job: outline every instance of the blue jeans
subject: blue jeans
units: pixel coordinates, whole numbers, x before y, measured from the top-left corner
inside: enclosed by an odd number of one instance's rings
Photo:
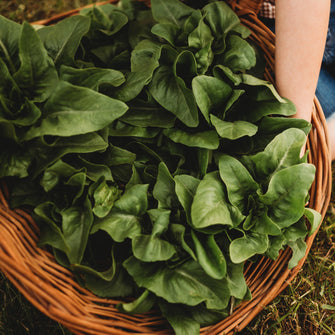
[[[316,91],[316,95],[321,105],[326,118],[328,119],[335,117],[335,0],[331,0],[331,7],[329,25],[323,61],[319,77]]]
[[[319,77],[316,91],[316,95],[322,107],[322,109],[327,120],[329,120],[335,116],[335,78],[327,68],[323,64],[322,66]]]

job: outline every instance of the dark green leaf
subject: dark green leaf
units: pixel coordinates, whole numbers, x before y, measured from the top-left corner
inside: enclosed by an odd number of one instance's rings
[[[202,19],[199,22],[199,23],[195,29],[188,35],[188,43],[189,47],[194,48],[199,50],[195,52],[195,56],[197,63],[197,72],[200,74],[204,74],[208,69],[212,63],[214,56],[211,46],[212,46],[212,42],[214,38],[211,33],[210,29]]]
[[[191,133],[174,128],[170,128],[172,129],[167,129],[163,130],[163,134],[169,138],[174,142],[182,144],[189,147],[195,147],[209,149],[214,150],[219,147],[219,139],[216,132],[211,130],[194,133]]]
[[[217,225],[221,225],[220,229],[224,229],[223,226],[235,227],[242,221],[244,217],[240,211],[229,203],[224,185],[220,178],[218,170],[213,172],[208,173],[199,184],[194,197],[191,209],[192,224],[198,229],[202,229]]]
[[[115,166],[125,164],[133,164],[136,158],[136,154],[120,147],[114,146],[111,142],[106,152],[105,159],[105,163],[109,166]]]
[[[178,175],[174,177],[175,183],[175,191],[178,197],[178,199],[185,211],[187,219],[187,221],[190,225],[192,223],[191,216],[191,208],[196,190],[200,182],[200,180],[193,177],[189,175]]]
[[[61,212],[62,218],[62,229],[64,234],[64,238],[69,247],[69,252],[68,250],[67,255],[71,264],[80,264],[84,254],[86,247],[87,242],[91,227],[93,223],[93,217],[91,205],[87,198],[81,207],[72,207],[65,210]]]
[[[255,173],[260,180],[267,178],[276,172],[296,164],[301,163],[300,153],[306,141],[306,135],[301,129],[291,128],[282,132],[271,141],[262,152],[253,155],[248,158],[253,162],[254,170]]]
[[[154,69],[158,67],[159,63],[158,61],[160,56],[161,50],[161,45],[155,42],[146,39],[138,43],[132,52],[131,57],[131,72],[147,72],[149,76],[153,73]]]
[[[229,139],[234,140],[246,136],[251,137],[257,133],[258,127],[250,122],[242,121],[236,121],[232,122],[224,121],[215,116],[211,113],[210,118],[211,122],[215,128],[220,137]]]
[[[9,184],[10,188],[10,198],[9,200],[10,208],[14,209],[15,208],[21,208],[26,205],[31,206],[31,208],[34,208],[45,201],[45,195],[40,186],[34,181],[28,178],[24,178],[19,181],[12,184],[13,185]]]
[[[59,213],[54,203],[50,202],[45,202],[40,204],[34,208],[34,214],[36,214],[38,222],[40,223],[41,235],[38,242],[40,246],[45,245],[49,245],[62,251],[66,253],[70,251],[70,246],[68,245],[60,228],[55,221],[55,216]]]
[[[96,92],[87,88],[75,86],[65,82],[61,81],[50,98],[45,105],[45,116],[41,121],[41,125],[32,127],[26,134],[24,139],[28,140],[40,136],[48,135],[61,136],[70,136],[88,133],[102,129],[110,124],[116,119],[124,114],[128,107],[122,102]]]
[[[248,287],[245,279],[244,272],[244,263],[242,262],[238,264],[234,264],[229,261],[227,261],[227,281],[231,296],[235,297],[237,299],[245,299],[248,292]]]
[[[86,173],[84,172],[78,172],[71,176],[70,177],[65,183],[64,181],[64,187],[69,186],[72,192],[68,192],[70,193],[65,196],[71,199],[71,204],[74,205],[78,205],[77,201],[83,194],[86,181]],[[91,207],[90,206],[90,211],[92,211]]]
[[[205,327],[206,326],[210,326],[218,323],[226,318],[229,314],[227,310],[228,309],[218,310],[212,310],[206,309],[204,305],[200,303],[200,305],[192,307],[187,310],[189,310],[191,314],[193,319],[198,322],[201,326]]]
[[[171,211],[169,210],[159,208],[156,208],[148,210],[148,214],[152,223],[153,226],[152,231],[152,236],[157,237],[158,237],[164,234],[168,229],[170,222],[170,217]]]
[[[268,191],[264,194],[259,194],[260,201],[269,207],[268,216],[281,228],[289,226],[299,220],[304,213],[306,198],[308,194],[308,191],[314,179],[315,173],[315,166],[307,163],[301,163],[303,164],[294,165],[281,170],[275,173],[269,183]]]
[[[113,179],[110,168],[106,164],[97,164],[89,161],[78,155],[78,159],[80,163],[80,165],[84,167],[86,171],[87,178],[95,182],[96,181],[101,177],[102,177],[107,181],[113,181]]]
[[[145,127],[133,126],[127,124],[121,121],[117,121],[109,126],[109,134],[110,136],[121,137],[126,137],[130,136],[134,137],[151,138],[157,136],[160,130],[156,128]]]
[[[177,267],[173,268],[166,267],[164,263],[145,263],[138,261],[135,257],[131,257],[122,264],[140,287],[144,287],[153,292],[158,296],[163,298],[170,303],[181,303],[192,306],[197,305],[204,301],[208,309],[222,309],[226,307],[230,297],[228,288],[225,280],[217,280],[210,277],[204,272],[197,262],[193,261],[188,261]]]
[[[186,19],[191,15],[194,10],[190,7],[184,4],[178,0],[152,0],[151,3],[152,13],[155,20],[161,23],[170,23],[174,24],[178,26],[182,26]]]
[[[131,48],[135,48],[140,41],[144,39],[152,39],[152,35],[151,30],[152,26],[156,23],[153,18],[151,10],[141,8],[137,11],[135,20],[129,22],[128,29],[129,33],[128,38]],[[142,6],[142,4],[135,2],[131,0],[132,3],[138,6]]]
[[[188,39],[188,43],[189,47],[197,49],[201,49],[211,44],[214,38],[212,35],[211,30],[206,24],[203,19],[201,19],[197,27],[189,34]]]
[[[287,242],[288,241],[294,242],[301,238],[302,239],[304,239],[308,233],[308,231],[305,220],[306,219],[302,218],[294,224],[283,230],[283,234]]]
[[[174,62],[173,66],[173,70],[176,77],[181,79],[185,82],[187,87],[190,87],[192,79],[198,74],[197,69],[197,65],[196,60],[194,55],[191,51],[187,50],[184,50],[178,54]]]
[[[249,106],[248,107],[248,115],[242,116],[241,117],[246,120],[254,123],[260,120],[265,116],[273,115],[292,116],[296,113],[296,109],[294,104],[286,99],[285,103],[273,100],[272,101],[252,102],[253,101],[248,102]]]
[[[288,264],[288,268],[291,269],[298,265],[299,261],[305,256],[307,248],[307,245],[303,239],[299,239],[296,241],[288,241],[288,243],[287,243],[292,250],[293,253],[291,258]]]
[[[125,187],[127,189],[128,189],[137,184],[143,184],[143,183],[139,174],[134,164],[132,166],[132,173],[130,178],[128,182]]]
[[[18,126],[28,126],[32,125],[40,118],[42,113],[40,109],[36,106],[36,104],[29,100],[25,98],[23,102],[19,111],[17,111],[17,114],[15,119],[11,121],[14,124]],[[20,136],[20,130],[18,130],[18,136]],[[0,124],[1,122],[1,117],[0,119]]]
[[[119,200],[114,203],[114,207],[108,215],[94,223],[91,233],[95,233],[100,229],[105,231],[117,242],[123,242],[127,237],[131,238],[141,233],[141,225],[140,227],[141,216],[145,214],[148,205],[147,194],[148,185],[134,185],[134,186],[126,190]]]
[[[200,148],[197,151],[197,156],[199,167],[199,171],[200,175],[198,175],[202,178],[207,172],[209,165],[211,162],[212,155],[212,151],[208,149]]]
[[[209,76],[203,75],[195,77],[192,81],[192,87],[193,93],[195,97],[197,105],[208,123],[210,123],[210,118],[209,114],[218,107],[223,106],[226,101],[232,92],[231,87],[223,81],[217,78]]]
[[[224,255],[219,247],[216,242],[214,235],[203,235],[195,233],[192,229],[192,237],[194,244],[196,257],[198,262],[204,270],[208,275],[215,279],[221,279],[225,277],[227,270],[227,266],[226,261]]]
[[[153,73],[149,74],[148,73],[144,71],[142,72],[127,72],[125,75],[126,79],[125,83],[116,89],[114,90],[113,95],[116,99],[123,100],[121,101],[127,102],[137,97],[140,93],[146,84],[151,81],[152,74]]]
[[[192,91],[186,87],[185,82],[180,78],[175,76],[170,66],[160,66],[155,72],[149,87],[150,92],[154,98],[159,104],[172,113],[185,124],[190,127],[196,127],[199,123],[197,106]]]
[[[280,235],[276,236],[269,236],[269,247],[267,251],[266,252],[266,256],[274,260],[278,258],[279,254],[279,251],[283,249],[283,247],[286,243],[287,242],[284,236],[283,235]]]
[[[226,185],[229,201],[243,212],[246,210],[247,206],[248,196],[255,193],[258,190],[259,186],[252,177],[248,171],[243,165],[240,161],[233,157],[228,155],[224,154],[220,155],[218,164],[221,178]]]
[[[52,143],[46,143],[43,139],[36,141],[36,146],[33,148],[36,149],[36,159],[38,163],[33,174],[33,175],[38,174],[42,171],[49,165],[53,163],[65,155],[69,153],[89,153],[106,149],[108,145],[101,136],[97,133],[90,133],[88,134],[80,135],[63,138],[62,137],[58,138]]]
[[[102,181],[95,189],[93,195],[94,201],[93,212],[96,216],[100,218],[104,217],[109,213],[113,206],[115,202],[119,199],[121,191],[114,185],[108,185],[106,181],[102,179]]]
[[[203,17],[202,13],[200,9],[195,9],[197,10],[192,11],[191,15],[186,19],[184,24],[182,28],[184,32],[187,35],[189,35],[199,24]]]
[[[126,213],[120,212],[121,211],[112,210],[107,216],[102,219],[96,221],[92,229],[91,233],[95,233],[96,231],[101,230],[106,231],[111,237],[114,241],[119,242],[123,242],[127,238],[131,238],[141,233],[141,230],[139,218],[137,216]]]
[[[172,113],[170,113],[157,104],[148,102],[140,101],[136,100],[138,101],[128,102],[129,110],[119,120],[130,125],[137,127],[148,127],[171,128],[174,126],[176,118]]]
[[[6,142],[2,140],[0,144],[0,162],[1,160],[0,169],[0,177],[4,177],[15,176],[21,178],[29,176],[28,169],[32,162],[33,158],[31,154],[27,149],[28,148],[18,146],[17,144],[11,141],[10,142]]]
[[[216,64],[213,69],[213,73],[214,77],[219,78],[225,81],[226,80],[228,79],[234,86],[238,86],[242,81],[241,74],[236,74],[228,67],[224,66],[221,64]]]
[[[200,330],[200,326],[198,322],[194,320],[190,314],[186,310],[185,312],[185,307],[180,305],[167,303],[161,300],[159,304],[160,309],[163,315],[168,321],[171,325],[176,335],[195,335],[199,334]]]
[[[258,78],[249,74],[243,73],[245,74],[241,74],[242,83],[249,86],[249,89],[255,88],[251,91],[253,94],[252,98],[258,101],[263,101],[275,99],[279,102],[284,103],[288,101],[281,97],[272,83],[263,79]]]
[[[52,60],[49,56],[35,30],[31,25],[25,22],[22,27],[22,32],[20,37],[19,46],[20,53],[19,54],[21,64],[19,69],[13,76],[18,85],[32,101],[41,102],[45,101],[52,93],[58,81],[58,77],[56,69]]]
[[[125,80],[124,75],[120,71],[112,70],[113,69],[94,68],[78,69],[66,66],[61,66],[60,71],[60,79],[68,82],[74,85],[85,87],[98,91],[101,85],[110,85],[116,87],[121,85]]]
[[[276,135],[281,132],[289,128],[297,128],[303,130],[307,136],[311,128],[311,123],[303,119],[292,118],[282,117],[267,116],[262,119],[260,124],[259,127],[259,131],[262,135],[263,137],[266,135],[270,134],[274,134]]]
[[[140,234],[135,236],[132,240],[132,247],[134,256],[138,259],[145,262],[150,262],[165,261],[170,259],[176,252],[175,246],[160,237],[168,228],[170,221],[170,211],[162,209],[153,209],[147,212],[150,216],[153,224],[152,232],[151,235]]]
[[[180,32],[180,27],[174,24],[170,23],[159,23],[157,24],[156,24],[152,27],[151,32],[157,36],[164,39],[172,45],[175,46],[175,42]]]
[[[250,227],[251,231],[261,234],[276,236],[280,235],[281,234],[281,230],[279,226],[268,216],[268,212],[267,209],[263,209],[265,210],[253,211],[253,209],[250,213],[251,217]],[[243,225],[243,228],[246,229],[245,225]]]
[[[241,263],[248,259],[257,254],[261,254],[265,253],[269,246],[269,241],[267,235],[260,234],[254,233],[246,234],[242,237],[233,240],[229,247],[230,258],[232,262],[236,264]]]
[[[215,37],[213,48],[216,53],[220,53],[224,51],[225,47],[225,38],[228,32],[233,29],[240,24],[240,20],[233,10],[224,2],[219,1],[215,1],[204,6],[202,10],[206,21],[211,29],[214,37]]]
[[[54,61],[54,62],[58,67],[62,64],[67,65],[72,65],[74,62],[74,57],[83,36],[89,31],[90,21],[87,17],[76,15],[77,16],[70,17],[60,21],[54,25],[44,27],[38,30],[38,33],[50,56]]]
[[[308,220],[310,222],[311,226],[309,234],[312,235],[318,228],[322,220],[321,214],[315,210],[311,208],[305,208],[304,213],[304,214]]]
[[[153,191],[153,195],[156,200],[158,200],[159,206],[163,208],[171,208],[175,207],[176,202],[177,198],[175,191],[175,183],[173,178],[168,168],[162,161],[158,166],[158,170],[157,181],[155,184]]]
[[[13,78],[8,67],[4,61],[0,58],[0,89],[1,107],[0,112],[1,110],[1,116],[4,112],[5,104],[5,99],[7,99],[11,100],[15,97],[17,98],[14,100],[22,100],[22,94],[20,91],[19,87]],[[16,112],[15,111],[11,111],[10,110],[8,114],[12,115]],[[1,15],[0,18],[1,20]]]
[[[145,85],[149,84],[152,78],[154,70],[160,65],[158,61],[161,53],[161,46],[153,41],[145,39],[138,43],[132,52],[131,57],[131,72],[126,73],[126,81],[119,89],[115,90],[114,95],[117,98],[123,101],[129,101],[135,98],[142,90]]]
[[[98,271],[88,266],[79,264],[71,264],[71,268],[75,273],[79,273],[83,276],[87,275],[91,275],[105,281],[112,281],[115,275],[116,271],[116,265],[114,261],[110,268],[104,271]]]
[[[47,192],[51,191],[54,187],[58,185],[62,180],[67,179],[76,173],[80,171],[79,170],[61,160],[59,160],[44,170],[43,176],[42,177],[40,181],[40,183],[44,190]]]
[[[85,15],[91,18],[91,25],[89,35],[92,40],[99,38],[98,32],[102,33],[108,36],[112,36],[121,30],[128,22],[128,18],[126,14],[119,10],[115,5],[109,4],[103,4],[105,5],[90,7],[92,8],[85,8],[80,11],[80,15]]]
[[[237,35],[232,34],[227,38],[226,43],[226,49],[222,56],[222,65],[228,67],[234,72],[241,72],[250,69],[256,65],[256,56],[254,50],[250,44],[245,40]]]
[[[210,66],[211,66],[214,57],[212,49],[210,44],[207,45],[195,53],[195,56],[194,54],[197,64],[197,73],[201,75],[201,74],[205,74]]]
[[[12,74],[15,72],[18,61],[17,54],[18,56],[18,48],[21,31],[22,28],[21,25],[4,17],[0,15],[0,57],[3,57],[6,63],[9,67],[10,71]]]
[[[140,296],[140,297],[133,301],[128,303],[121,303],[117,305],[118,310],[124,313],[137,314],[143,313],[147,312],[152,308],[156,301],[156,296],[147,290],[145,290]]]
[[[181,246],[183,250],[187,252],[192,258],[192,259],[196,261],[198,259],[197,258],[194,252],[187,242],[185,234],[186,234],[186,227],[180,224],[173,224],[173,222],[170,226],[170,231],[174,239],[177,243],[177,244]]]
[[[87,273],[86,274],[82,274],[85,280],[85,286],[96,295],[102,297],[109,297],[107,298],[116,297],[118,298],[123,297],[128,297],[134,295],[134,284],[132,279],[123,268],[120,268],[115,274],[112,280],[105,280],[98,276]]]

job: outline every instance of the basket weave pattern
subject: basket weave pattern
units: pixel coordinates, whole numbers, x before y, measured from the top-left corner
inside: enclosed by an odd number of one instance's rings
[[[228,2],[237,4],[237,5],[245,10],[247,10],[246,9],[255,13],[259,13],[261,7],[263,2],[263,0],[234,0],[232,1],[228,1]]]
[[[48,251],[37,246],[39,229],[28,213],[20,209],[11,210],[8,203],[9,193],[3,181],[0,191],[0,269],[19,290],[32,304],[49,317],[61,323],[75,334],[94,334],[119,335],[132,333],[141,334],[169,334],[174,333],[171,328],[158,312],[154,311],[139,315],[128,315],[119,313],[115,307],[120,301],[116,300],[99,298],[77,284],[71,272],[59,265]],[[252,300],[244,302],[237,307],[228,317],[217,324],[201,329],[201,334],[232,334],[246,327],[258,313],[289,285],[301,268],[307,256],[317,232],[307,239],[307,251],[305,256],[294,269],[289,270],[287,266],[291,253],[289,248],[285,249],[276,261],[272,261],[264,257],[256,264],[246,266],[245,273],[246,280],[253,296]],[[308,137],[309,161],[316,166],[316,177],[310,192],[310,200],[308,206],[318,211],[324,216],[328,207],[331,191],[331,165],[328,146],[326,123],[321,107],[316,98],[312,118],[312,129]],[[274,58],[274,35],[260,22],[255,14],[258,10],[261,2],[254,0],[227,0],[243,22],[252,32],[251,38],[263,49],[267,64],[266,71],[267,80],[273,81],[271,74],[273,70]],[[74,10],[37,23],[42,24],[52,24],[68,16],[77,14],[79,10]],[[116,1],[105,1],[104,3]]]

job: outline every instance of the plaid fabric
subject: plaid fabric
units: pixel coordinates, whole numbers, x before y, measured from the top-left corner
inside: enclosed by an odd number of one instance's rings
[[[259,15],[262,17],[273,19],[275,18],[275,0],[265,0],[262,5]]]

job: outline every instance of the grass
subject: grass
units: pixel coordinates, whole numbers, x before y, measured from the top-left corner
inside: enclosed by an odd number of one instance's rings
[[[33,0],[0,0],[0,14],[10,19],[20,23],[24,21],[32,22],[51,17],[52,16],[58,13],[66,12],[66,11],[86,5],[94,3],[99,2],[99,0],[70,0],[72,1],[64,0],[41,0],[37,1]]]
[[[289,287],[259,314],[247,328],[239,334],[246,335],[328,335],[335,334],[335,199],[332,199],[326,217],[316,238],[303,268]],[[44,334],[55,335],[70,335],[70,332],[61,325],[45,316],[29,303],[4,276],[0,274],[0,334],[9,335],[40,335]],[[31,22],[50,17],[55,14],[88,4],[97,2],[92,0],[75,0],[71,1],[61,0],[0,0],[0,14],[18,22],[27,21]]]
[[[334,202],[333,200],[329,207],[329,211],[313,244],[312,248],[302,269],[289,287],[268,306],[264,310],[249,326],[242,334],[264,334],[303,335],[307,334],[314,335],[331,335],[335,334],[335,225]]]
[[[61,325],[50,319],[35,308],[29,303],[3,275],[0,275],[0,334],[9,335],[19,335],[23,334],[40,335],[48,334],[53,335],[70,335],[71,333]]]

